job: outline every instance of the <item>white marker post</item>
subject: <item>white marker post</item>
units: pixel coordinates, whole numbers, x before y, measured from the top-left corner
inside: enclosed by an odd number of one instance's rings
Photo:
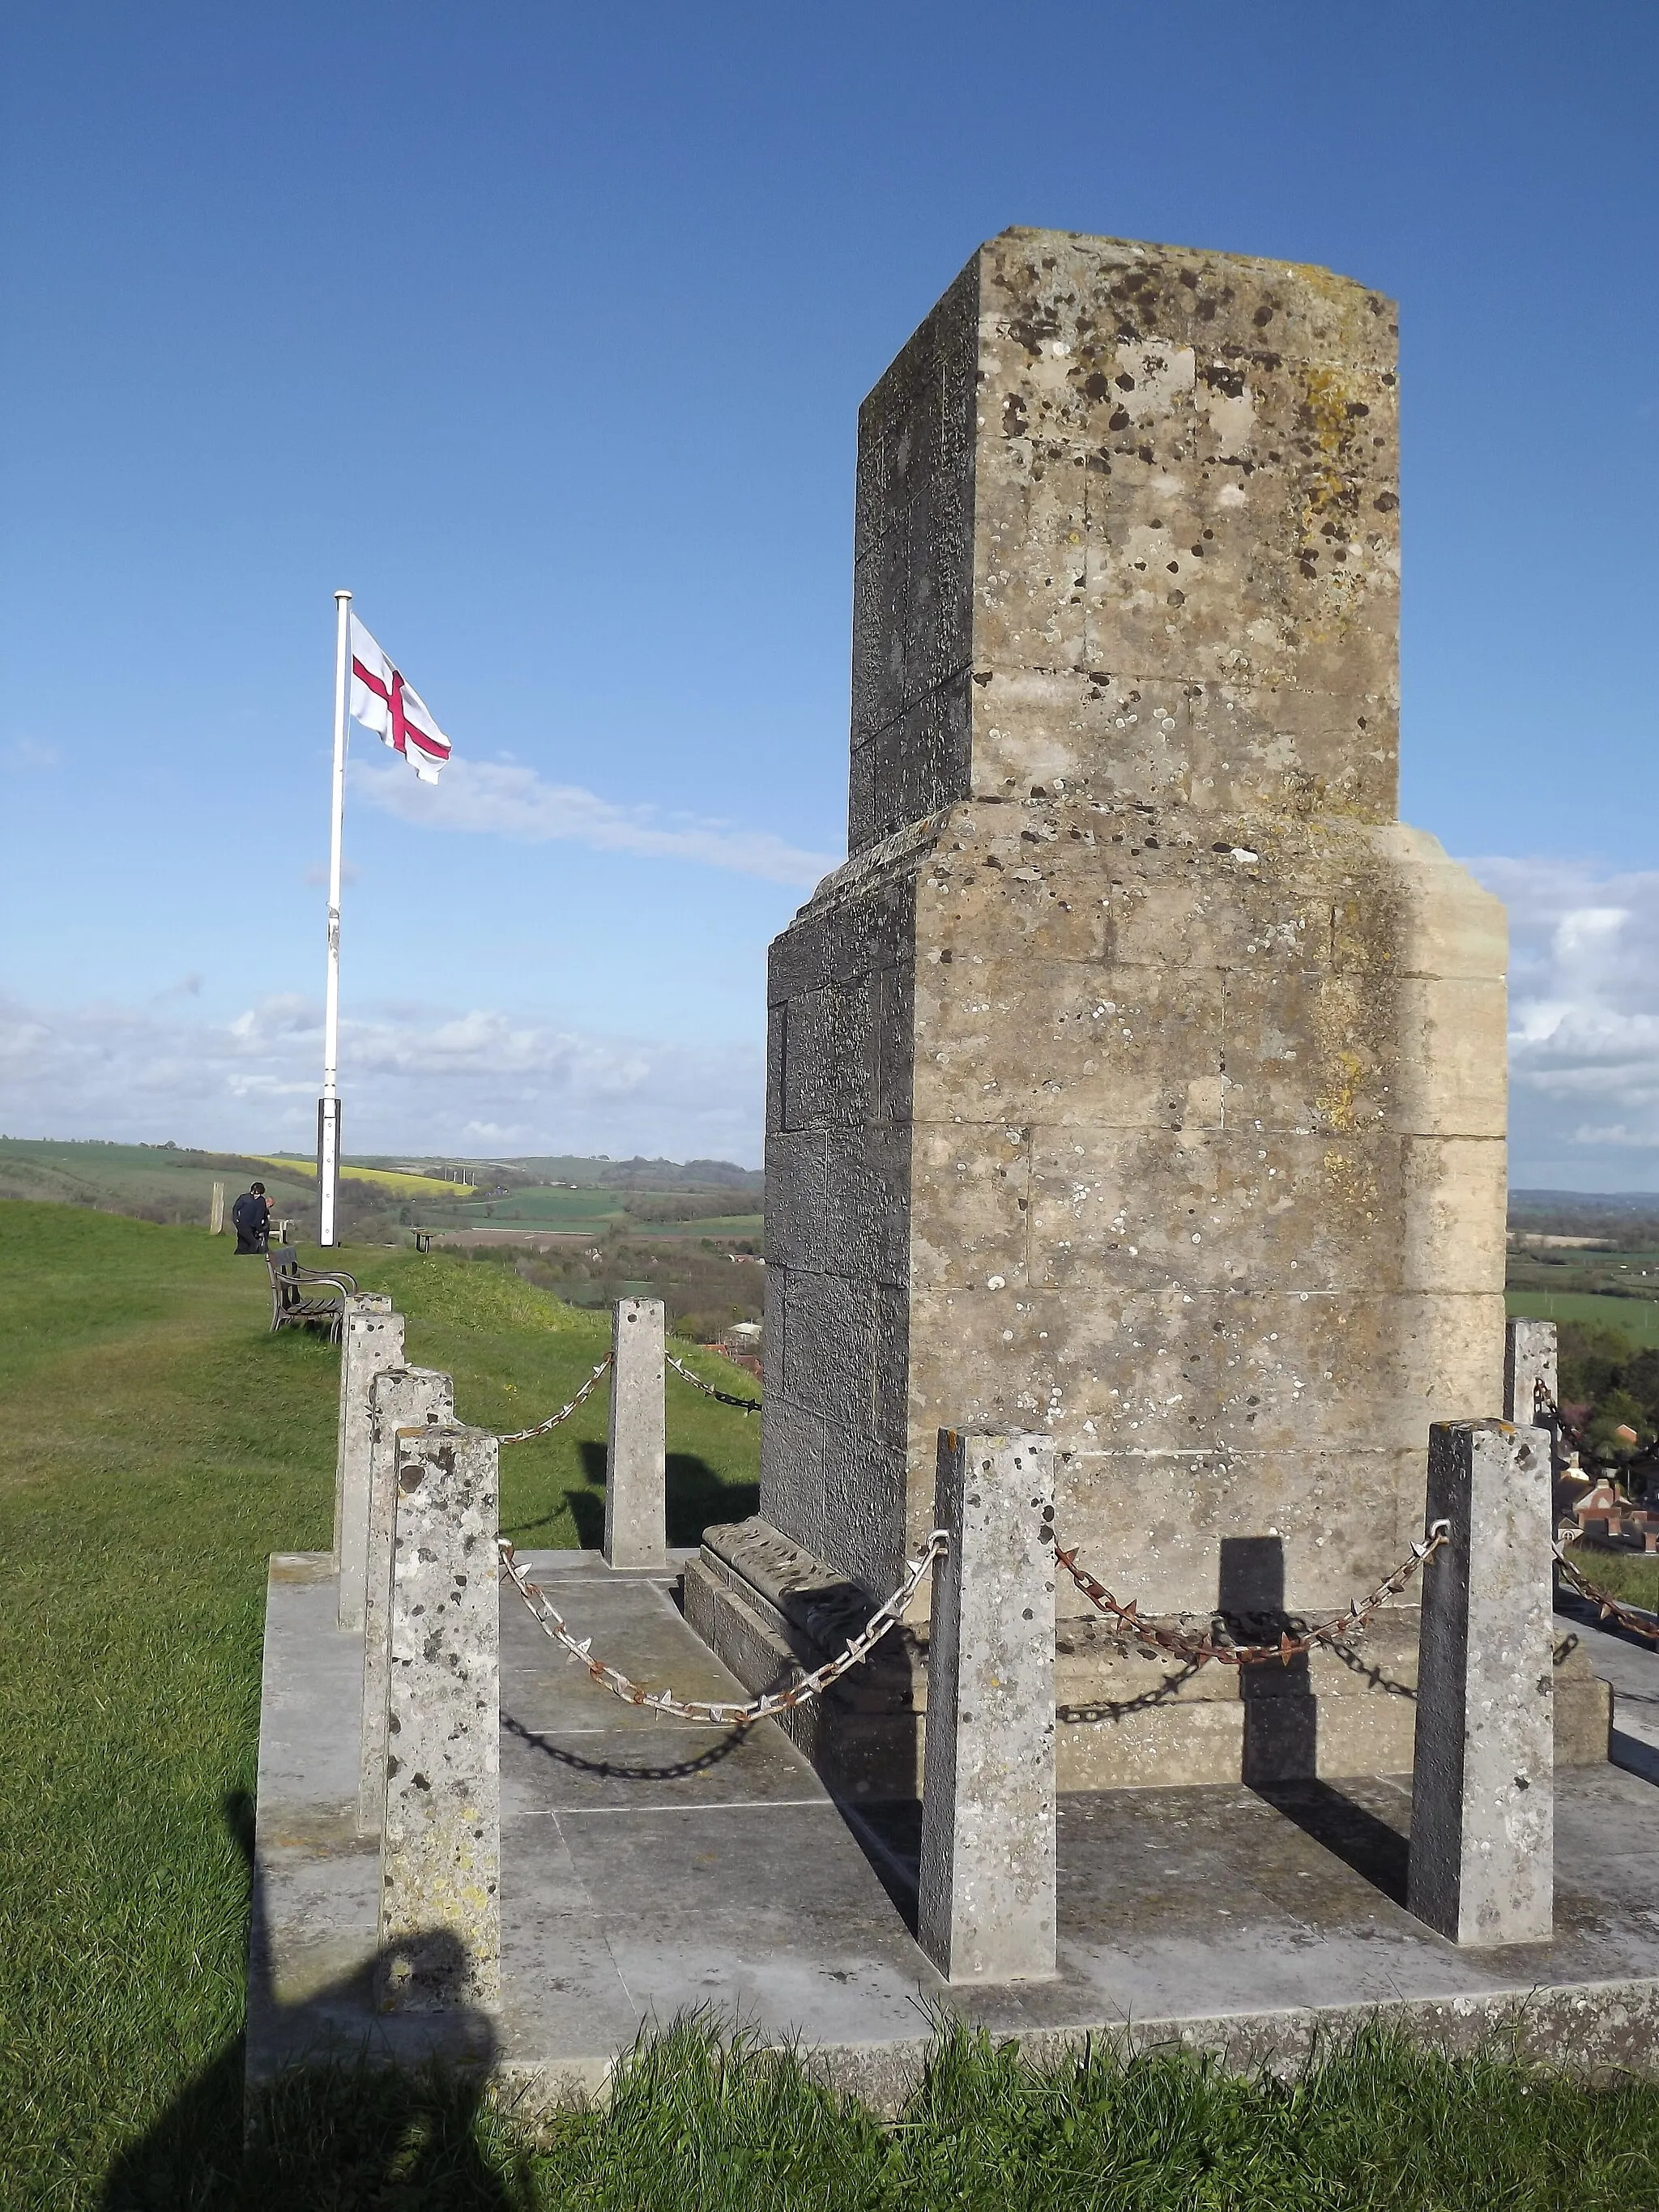
[[[319,1192],[319,1244],[326,1249],[336,1245],[336,1201],[339,1168],[341,1121],[337,1085],[339,955],[343,824],[348,726],[349,623],[351,592],[336,592],[337,610],[337,641],[334,718],[323,1093],[318,1108],[318,1155]]]

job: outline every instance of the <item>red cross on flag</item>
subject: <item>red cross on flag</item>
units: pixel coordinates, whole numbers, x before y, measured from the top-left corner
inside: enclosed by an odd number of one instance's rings
[[[349,716],[377,733],[384,743],[404,756],[419,779],[434,784],[452,748],[424,703],[353,613],[349,619],[350,667]]]

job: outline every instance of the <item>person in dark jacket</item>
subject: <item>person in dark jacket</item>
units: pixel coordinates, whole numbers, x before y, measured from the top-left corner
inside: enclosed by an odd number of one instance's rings
[[[237,1234],[236,1255],[263,1254],[267,1249],[270,1215],[263,1182],[254,1182],[248,1191],[238,1196],[232,1209],[231,1219]]]

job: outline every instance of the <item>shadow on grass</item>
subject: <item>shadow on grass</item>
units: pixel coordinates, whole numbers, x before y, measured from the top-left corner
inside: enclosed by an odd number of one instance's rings
[[[495,2055],[495,2031],[486,2014],[460,2008],[441,2015],[445,2049],[430,2033],[438,2021],[409,2015],[383,2024],[373,2008],[374,1989],[381,1967],[415,1952],[422,1972],[444,1977],[465,1964],[453,1937],[428,1936],[386,1946],[360,1969],[292,2005],[279,2002],[270,1985],[264,1940],[267,1922],[253,1857],[253,1802],[242,1791],[226,1800],[225,1820],[247,1864],[253,1902],[248,2010],[264,2044],[283,2055],[283,2071],[244,2102],[246,2035],[232,2039],[110,2167],[100,2201],[101,2212],[290,2212],[299,2207],[416,2206],[493,2212],[513,2201],[480,2155],[475,2124],[485,2075]],[[401,2031],[395,2065],[389,2030]]]
[[[690,1547],[700,1543],[706,1527],[744,1519],[758,1511],[759,1489],[757,1482],[728,1482],[700,1455],[672,1450],[666,1456],[666,1540],[672,1547]],[[588,1489],[567,1489],[565,1498],[583,1548],[598,1548],[603,1544],[604,1506],[602,1493],[607,1479],[607,1445],[597,1440],[582,1440],[577,1447]]]
[[[672,1451],[667,1456],[667,1540],[672,1547],[698,1545],[708,1526],[742,1520],[759,1511],[758,1482],[727,1482],[698,1455]]]

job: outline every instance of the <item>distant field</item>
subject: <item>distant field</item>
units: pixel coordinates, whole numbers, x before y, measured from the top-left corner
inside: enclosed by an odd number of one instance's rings
[[[1553,1291],[1529,1288],[1509,1291],[1505,1298],[1510,1317],[1589,1323],[1613,1328],[1642,1346],[1659,1346],[1659,1302],[1644,1298],[1626,1298],[1585,1292]]]
[[[343,1179],[366,1183],[387,1191],[401,1198],[454,1198],[458,1186],[438,1178],[358,1165],[343,1160],[340,1171]],[[314,1191],[316,1171],[314,1160],[296,1161],[292,1156],[252,1156],[278,1172],[303,1178],[307,1191]]]
[[[543,1187],[515,1192],[500,1200],[466,1205],[462,1211],[470,1225],[503,1226],[515,1222],[541,1229],[602,1230],[611,1221],[620,1219],[624,1211],[621,1198],[594,1188],[574,1189]],[[428,1183],[422,1188],[428,1192],[434,1187]],[[447,1194],[455,1195],[453,1185]]]

